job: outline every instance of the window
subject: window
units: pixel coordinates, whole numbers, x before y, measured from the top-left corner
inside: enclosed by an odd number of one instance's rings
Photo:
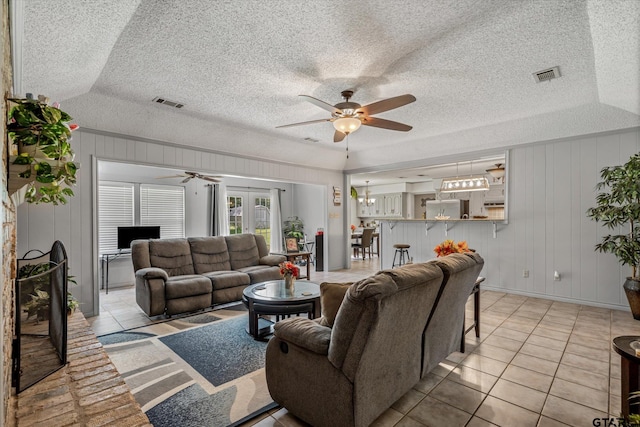
[[[184,187],[180,186],[142,184],[100,181],[99,186],[98,209],[99,237],[98,235],[99,252],[103,253],[117,250],[117,227],[139,225],[160,225],[161,238],[176,238],[185,236],[185,200]]]
[[[134,184],[130,183],[107,182],[101,181],[99,187],[99,197],[98,202],[99,210],[98,215],[99,221],[99,253],[116,250],[117,248],[117,226],[133,226],[135,221],[134,212]]]
[[[142,184],[140,187],[140,225],[160,225],[161,238],[180,238],[185,236],[184,187],[179,186],[153,185]]]

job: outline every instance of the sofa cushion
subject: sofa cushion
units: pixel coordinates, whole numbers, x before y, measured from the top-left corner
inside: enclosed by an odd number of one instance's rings
[[[194,270],[196,274],[203,274],[216,271],[227,271],[231,270],[231,265],[229,259],[229,255],[225,238],[222,236],[215,236],[213,237],[196,237],[188,238],[194,266]]]
[[[276,266],[280,264],[281,263],[286,261],[286,257],[282,255],[268,255],[260,258],[259,263],[262,265]]]
[[[151,266],[165,270],[169,276],[191,275],[195,273],[191,254],[190,245],[186,239],[151,239],[149,242],[149,253]]]
[[[184,275],[182,276],[174,276],[169,278],[165,285],[165,295],[167,300],[172,299],[188,297],[205,294],[212,294],[212,283],[208,278],[200,275]]]
[[[276,266],[254,265],[256,266],[252,266],[236,269],[239,271],[248,274],[250,278],[251,284],[254,284],[271,280],[277,280],[282,279],[280,272],[280,268]]]
[[[250,284],[250,276],[246,273],[234,271],[215,271],[203,274],[203,275],[211,281],[214,290],[218,290],[240,286],[246,286]]]
[[[346,283],[334,283],[324,282],[320,284],[321,304],[321,311],[322,315],[318,323],[323,326],[332,327],[335,321],[335,318],[346,293],[352,282]]]
[[[225,236],[232,270],[239,270],[245,267],[259,265],[259,261],[260,257],[255,238],[252,234],[241,234],[239,235]]]

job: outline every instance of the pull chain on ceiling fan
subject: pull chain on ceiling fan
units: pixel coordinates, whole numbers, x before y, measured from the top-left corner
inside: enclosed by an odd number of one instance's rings
[[[362,125],[404,132],[411,130],[412,126],[389,120],[373,117],[371,115],[391,110],[408,104],[417,100],[413,95],[407,94],[379,101],[363,106],[357,103],[348,101],[353,95],[353,91],[346,90],[341,93],[344,101],[335,105],[331,105],[323,101],[307,95],[299,95],[313,104],[331,113],[331,118],[315,120],[279,126],[275,128],[283,128],[317,123],[326,122],[332,122],[335,129],[334,138],[334,142],[340,142],[344,140],[347,135],[356,131]]]

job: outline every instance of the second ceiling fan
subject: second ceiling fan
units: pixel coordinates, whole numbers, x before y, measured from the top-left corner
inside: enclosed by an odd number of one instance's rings
[[[371,117],[371,115],[391,110],[408,104],[417,100],[413,95],[407,94],[382,100],[363,106],[357,103],[348,101],[353,95],[353,91],[346,90],[341,92],[344,101],[335,105],[331,105],[323,101],[307,95],[299,95],[319,107],[331,112],[331,118],[315,120],[279,126],[276,128],[281,128],[304,125],[323,122],[332,122],[335,129],[334,138],[334,142],[341,142],[348,134],[353,132],[363,125],[399,131],[408,131],[412,129],[412,126],[397,122],[375,117]]]

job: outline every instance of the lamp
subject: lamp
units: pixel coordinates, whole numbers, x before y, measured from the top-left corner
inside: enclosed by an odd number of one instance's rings
[[[489,190],[489,182],[484,176],[480,177],[472,177],[460,178],[443,178],[441,183],[440,192],[446,193],[459,192],[481,191],[485,191]]]
[[[497,179],[503,178],[505,175],[505,168],[501,165],[503,164],[499,163],[494,165],[497,167],[491,168],[486,170],[491,176]]]
[[[358,200],[360,203],[364,203],[366,206],[370,206],[371,204],[375,203],[376,198],[370,198],[370,194],[368,186],[368,182],[369,182],[367,179],[366,183],[365,198],[358,198]]]
[[[338,131],[347,135],[357,130],[361,126],[361,122],[359,119],[352,117],[342,117],[333,121],[334,128]]]

